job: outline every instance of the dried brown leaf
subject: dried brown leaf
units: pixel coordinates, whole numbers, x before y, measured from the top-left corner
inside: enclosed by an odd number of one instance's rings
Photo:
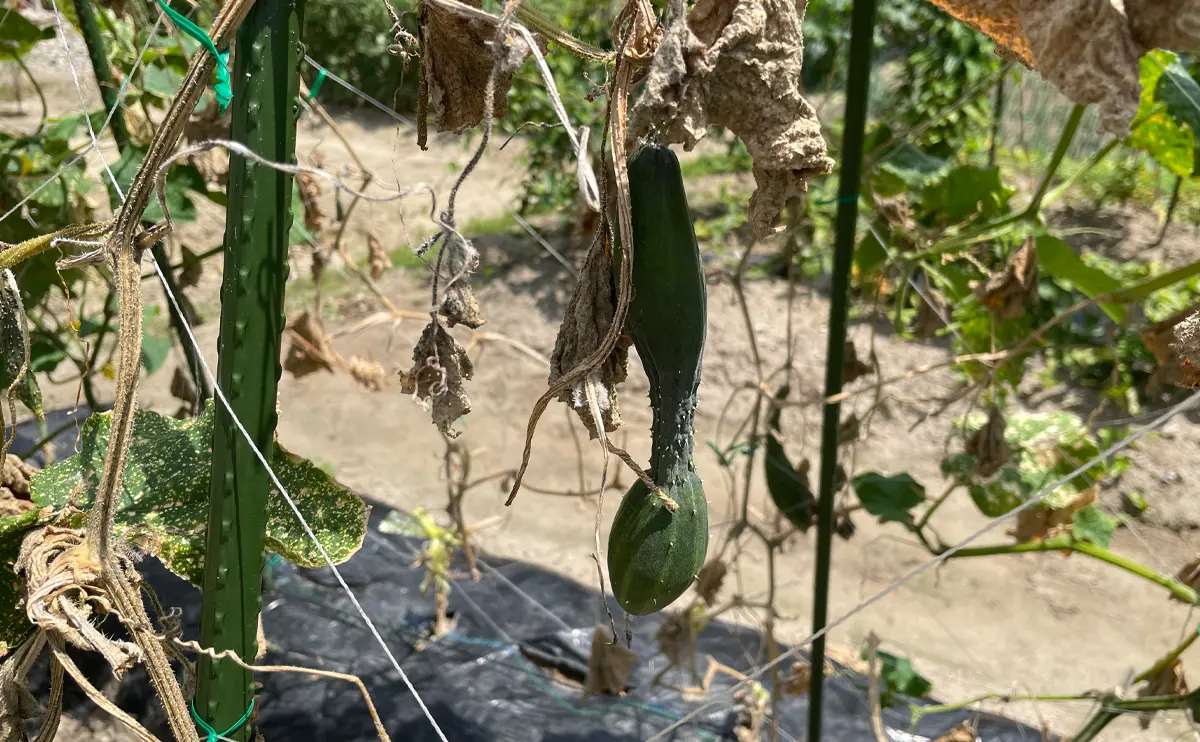
[[[596,241],[585,259],[577,284],[564,314],[551,358],[549,382],[552,386],[557,379],[573,370],[599,348],[612,325],[617,303],[617,290],[609,257],[602,241]],[[591,381],[603,388],[598,400],[605,431],[613,433],[622,423],[618,403],[617,386],[627,378],[628,349],[631,341],[623,335],[613,352],[592,376]],[[594,438],[597,434],[583,389],[586,379],[560,395],[559,399],[573,408]]]
[[[964,450],[976,458],[975,473],[984,478],[990,477],[1011,460],[1012,452],[1005,439],[1006,421],[1001,410],[993,405],[989,410],[987,423],[967,439]]]
[[[682,143],[690,151],[711,125],[722,125],[742,139],[754,160],[753,172],[757,187],[749,202],[748,220],[757,235],[764,236],[776,232],[775,222],[789,198],[807,189],[806,179],[831,172],[834,162],[829,158],[815,111],[801,93],[801,68],[803,53],[801,22],[806,5],[804,0],[698,0],[686,18],[678,19],[664,35],[631,118],[630,138],[640,137],[654,129],[663,143]]]
[[[443,292],[439,313],[446,318],[450,327],[462,324],[473,329],[477,329],[486,323],[477,300],[466,279],[478,268],[480,260],[478,253],[470,242],[453,235],[447,238],[440,263],[446,274],[444,280],[449,285]]]
[[[413,351],[414,366],[402,377],[403,390],[430,405],[432,422],[447,436],[454,438],[460,434],[452,427],[454,422],[471,411],[471,404],[463,383],[473,377],[473,365],[465,349],[434,319],[425,328]]]
[[[336,355],[319,319],[308,311],[302,311],[294,316],[288,325],[291,342],[282,367],[297,378],[319,371],[332,371],[336,361]]]
[[[1177,658],[1147,679],[1146,684],[1138,690],[1138,698],[1174,695],[1187,695],[1189,691],[1182,660]],[[1154,712],[1143,712],[1139,717],[1139,724],[1143,730],[1148,729],[1154,716]]]
[[[387,251],[375,235],[372,233],[368,235],[368,262],[371,279],[378,282],[386,270],[392,267],[392,262]]]
[[[1017,542],[1039,541],[1051,538],[1071,528],[1073,518],[1075,513],[1096,501],[1096,491],[1093,487],[1074,499],[1070,504],[1060,508],[1050,508],[1040,504],[1022,511],[1018,515],[1016,527],[1011,533]]]
[[[26,463],[19,457],[10,453],[5,455],[2,468],[0,472],[0,517],[6,517],[37,509],[36,505],[31,501],[30,482],[33,475],[37,473],[39,469]]]
[[[970,720],[964,720],[961,724],[953,728],[946,734],[938,738],[935,742],[976,742],[978,738],[975,729]]]
[[[705,603],[710,606],[714,605],[717,596],[722,588],[724,579],[727,573],[727,565],[718,558],[713,558],[702,567],[697,576],[696,592]]]
[[[1080,104],[1099,104],[1101,128],[1118,137],[1125,137],[1139,104],[1139,58],[1154,47],[1192,53],[1200,50],[1200,4],[1193,0],[1126,0],[1122,3],[1105,0],[931,0],[948,13],[994,38],[1004,49],[1001,54],[1037,70],[1071,100]]]
[[[182,366],[175,366],[169,388],[170,394],[175,398],[189,405],[195,405],[198,400],[197,391],[189,373]]]
[[[421,45],[420,62],[423,88],[428,100],[424,109],[432,108],[436,130],[460,133],[467,128],[478,125],[483,119],[485,89],[496,58],[492,46],[496,33],[496,25],[479,20],[469,19],[426,1],[419,4],[419,34]],[[529,51],[524,39],[516,34],[509,34],[493,92],[492,113],[495,118],[506,116],[508,108],[507,96],[513,75]],[[462,0],[465,4],[478,8],[482,7],[481,0]]]
[[[359,384],[372,391],[380,391],[386,385],[387,373],[381,364],[376,361],[362,358],[358,356],[351,356],[345,363],[346,370]]]
[[[1191,587],[1195,590],[1200,591],[1200,555],[1197,558],[1184,565],[1176,575],[1177,580]],[[1172,598],[1178,600],[1180,599],[1173,595]]]
[[[971,287],[983,305],[1000,319],[1010,319],[1021,315],[1037,297],[1037,258],[1033,240],[1029,238],[1010,258],[1004,269],[991,275],[985,283],[972,282]]]
[[[594,632],[592,646],[588,661],[588,669],[584,686],[584,698],[599,694],[615,695],[623,694],[637,656],[635,652],[619,643],[608,643],[611,633],[606,626],[597,626]]]
[[[1141,333],[1143,343],[1160,364],[1146,386],[1147,395],[1156,395],[1165,384],[1195,388],[1200,387],[1200,344],[1195,331],[1200,321],[1200,304],[1176,313],[1165,319],[1147,326]]]
[[[314,234],[320,232],[325,225],[325,214],[320,205],[320,198],[322,194],[322,186],[321,179],[313,173],[307,172],[301,172],[296,175],[295,181],[299,192],[304,210],[304,219],[305,227]]]
[[[838,444],[846,444],[854,442],[858,440],[861,430],[861,422],[856,413],[852,413],[842,420],[839,427],[838,436]]]

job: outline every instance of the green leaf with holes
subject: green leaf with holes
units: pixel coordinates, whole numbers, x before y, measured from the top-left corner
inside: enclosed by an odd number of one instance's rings
[[[0,519],[0,656],[5,655],[28,634],[32,627],[24,610],[24,580],[14,573],[13,566],[18,556],[25,534],[40,523],[41,517],[36,509],[27,512],[13,515]]]
[[[158,557],[173,571],[198,586],[202,578],[210,482],[213,406],[210,402],[200,417],[180,421],[141,409],[136,413],[133,438],[122,482],[121,502],[116,515],[116,535]],[[290,454],[276,443],[271,465],[333,562],[343,563],[359,549],[366,534],[367,506],[360,498],[308,461]],[[59,509],[71,502],[88,509],[98,486],[109,438],[111,413],[93,414],[83,426],[79,453],[40,472],[32,480],[33,501]],[[321,567],[327,565],[280,494],[273,487],[268,504],[266,548],[303,567]]]

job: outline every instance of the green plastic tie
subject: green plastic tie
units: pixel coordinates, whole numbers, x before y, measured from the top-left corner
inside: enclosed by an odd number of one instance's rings
[[[224,113],[232,99],[231,79],[228,64],[228,51],[220,52],[207,32],[183,15],[166,4],[165,0],[156,0],[159,6],[181,30],[201,44],[217,60],[216,81],[214,89],[220,113]]]
[[[857,194],[851,194],[828,199],[814,201],[814,205],[826,205],[834,203],[853,203],[858,201],[861,195]]]
[[[317,74],[311,87],[306,101],[310,103],[315,99],[326,79],[327,75],[327,70],[319,66]]]
[[[194,707],[194,701],[189,703],[192,716],[195,722],[206,734],[206,742],[218,742],[218,740],[224,739],[238,730],[250,719],[254,709],[254,700],[252,699],[244,715],[228,729],[224,733],[219,733],[199,716]]]

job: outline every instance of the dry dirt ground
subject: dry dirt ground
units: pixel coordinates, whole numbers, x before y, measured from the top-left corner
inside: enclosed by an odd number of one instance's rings
[[[871,630],[893,651],[909,656],[947,702],[992,693],[1062,693],[1115,687],[1178,643],[1191,612],[1145,581],[1087,558],[1046,554],[952,561],[889,592],[885,598],[839,622],[830,639],[853,652]],[[545,387],[546,367],[535,355],[548,356],[574,278],[543,249],[519,232],[515,235],[475,234],[485,265],[475,283],[488,322],[471,347],[477,373],[468,387],[475,408],[461,426],[476,476],[513,468],[520,460],[528,412]],[[442,507],[447,493],[441,465],[446,446],[423,408],[392,385],[379,393],[363,389],[345,374],[320,373],[281,380],[279,436],[286,447],[331,468],[342,482],[377,502],[402,509]],[[1123,488],[1138,488],[1153,505],[1148,517],[1118,531],[1113,549],[1168,573],[1197,555],[1200,502],[1191,485],[1200,479],[1200,429],[1181,417],[1133,452],[1134,468],[1105,498],[1114,502]],[[477,536],[487,552],[531,561],[593,586],[597,579],[590,555],[595,500],[524,492],[509,509],[495,482],[471,490],[465,503],[469,522],[500,516],[501,522]],[[910,472],[934,495],[946,485],[938,470],[947,430],[960,405],[930,417],[958,387],[952,372],[939,370],[890,386],[888,403],[854,447],[854,471]],[[721,430],[717,420],[730,395],[754,377],[749,335],[728,285],[710,285],[709,331],[697,434],[697,462],[709,495],[714,545],[720,542],[731,519],[728,490],[706,441],[727,441],[750,401],[745,393],[734,399]],[[835,542],[830,616],[840,617],[892,585],[929,557],[900,531],[859,515],[854,539]],[[412,131],[380,116],[359,112],[338,117],[367,166],[389,183],[429,182],[444,197],[453,175],[447,163],[463,164],[470,154],[459,140],[438,140],[426,154],[417,149]],[[340,354],[374,358],[391,371],[407,368],[421,320],[378,321],[378,306],[370,295],[346,275],[327,298],[326,325]],[[783,416],[792,459],[817,456],[828,300],[819,291],[801,286],[794,301],[796,387],[804,404]],[[527,482],[541,489],[569,490],[597,486],[600,464],[599,448],[587,443],[580,463],[569,425],[582,437],[582,428],[555,405],[539,426]],[[490,151],[460,196],[460,222],[506,217],[523,174],[512,148]],[[808,635],[814,539],[800,536],[780,559],[780,638],[794,642]],[[392,248],[414,243],[428,231],[427,204],[410,201],[406,206],[363,204],[350,229],[347,242],[362,261],[368,230]],[[746,288],[759,353],[767,367],[776,367],[786,355],[787,283],[761,278]],[[649,457],[646,380],[633,356],[630,379],[622,390],[623,446],[641,460]],[[875,349],[888,377],[949,358],[945,347],[900,341],[879,329]],[[1088,712],[1088,704],[994,703],[988,708],[1068,734]],[[429,304],[424,272],[394,268],[379,285],[400,309],[420,311]],[[1191,729],[1178,714],[1141,731],[1132,719],[1113,724],[1102,740],[1189,740]],[[216,366],[217,266],[210,263],[204,281],[191,293],[207,320],[197,331],[209,361]],[[944,539],[954,542],[985,524],[965,495],[948,501],[935,520]],[[306,116],[301,125],[300,153],[321,152],[325,168],[350,162],[330,130]],[[201,218],[178,235],[192,249],[213,247],[221,235],[220,209],[201,204]],[[766,589],[763,555],[750,547],[738,563],[737,578],[745,595]],[[170,372],[165,370],[142,383],[142,404],[169,414],[178,406],[167,391]],[[312,298],[304,251],[297,250],[289,306],[300,307]],[[55,110],[75,109],[74,89],[58,81],[52,90]],[[2,102],[5,127],[20,127],[36,104],[26,95],[24,116],[14,116],[12,102]],[[740,180],[726,177],[695,184],[693,199]],[[760,468],[753,477],[753,507],[768,513]],[[860,321],[851,330],[860,350],[866,348],[872,326]],[[859,394],[844,406],[844,414],[865,409],[871,395]],[[616,507],[618,492],[610,492],[603,513],[604,533]],[[1027,402],[1049,408],[1062,403],[1063,395],[1042,395]],[[71,404],[72,387],[49,391],[60,404]],[[1002,527],[980,539],[982,544],[1008,541]],[[546,236],[578,264],[565,237]],[[156,287],[147,284],[147,300],[162,301]],[[750,614],[731,614],[731,619],[753,623]]]

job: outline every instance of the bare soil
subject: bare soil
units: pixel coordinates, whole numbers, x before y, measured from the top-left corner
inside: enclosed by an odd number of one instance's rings
[[[883,637],[885,648],[910,656],[947,702],[990,693],[1062,693],[1115,688],[1178,643],[1192,613],[1153,585],[1085,557],[1047,554],[952,561],[891,590],[894,584],[930,557],[901,531],[858,514],[854,539],[835,542],[830,616],[840,617],[885,590],[888,596],[838,622],[830,640],[853,653],[871,630]],[[548,356],[574,279],[533,238],[521,234],[474,234],[486,266],[474,281],[488,322],[470,349],[477,373],[468,388],[475,407],[461,426],[477,477],[518,465],[529,411],[545,387],[546,365],[511,341]],[[340,480],[376,502],[403,509],[443,507],[447,493],[441,465],[446,445],[423,408],[392,384],[382,392],[366,391],[345,374],[319,373],[280,381],[280,437],[285,447],[332,468]],[[1113,550],[1172,574],[1199,551],[1200,503],[1193,486],[1200,478],[1200,428],[1183,417],[1136,446],[1133,469],[1104,498],[1112,502],[1124,488],[1140,489],[1152,505],[1145,519],[1127,522],[1114,539]],[[498,515],[503,521],[477,536],[488,553],[532,561],[592,586],[597,580],[591,554],[595,500],[524,491],[509,509],[499,486],[492,482],[470,492],[465,506],[471,523]],[[947,429],[963,405],[943,406],[959,387],[955,374],[943,368],[888,387],[889,400],[854,447],[853,471],[911,472],[934,497],[946,486],[939,470]],[[753,400],[742,388],[756,377],[748,332],[730,287],[710,285],[709,331],[697,435],[697,463],[709,491],[713,544],[719,543],[731,518],[728,489],[707,441],[727,442]],[[419,152],[412,131],[372,112],[339,113],[338,119],[368,168],[392,185],[428,181],[441,197],[470,153],[462,140],[438,139],[429,152]],[[375,358],[391,371],[407,368],[422,321],[378,321],[378,305],[351,275],[343,277],[327,298],[326,325],[340,354]],[[793,304],[795,388],[804,403],[783,416],[791,456],[817,458],[828,302],[818,289],[801,286]],[[527,482],[541,490],[590,490],[598,485],[602,456],[576,420],[556,404],[539,426]],[[459,223],[505,216],[512,207],[523,172],[516,147],[491,149],[459,197]],[[414,244],[428,231],[428,203],[415,196],[404,204],[361,204],[345,239],[362,262],[369,231],[391,248]],[[810,632],[813,538],[799,536],[778,561],[781,639],[799,642]],[[767,369],[777,367],[786,356],[788,285],[762,277],[746,287],[758,353]],[[626,427],[617,440],[642,461],[649,454],[647,383],[635,356],[621,398]],[[946,360],[945,347],[901,341],[878,327],[873,345],[887,377]],[[1088,704],[994,703],[988,708],[1068,734],[1090,710]],[[210,262],[200,286],[190,292],[208,321],[197,329],[207,358],[216,367],[218,265]],[[1182,715],[1160,716],[1146,732],[1130,718],[1112,725],[1102,739],[1152,741],[1187,738],[1190,728]],[[400,309],[424,310],[429,302],[423,271],[394,268],[379,285]],[[986,524],[964,494],[947,502],[934,522],[950,543]],[[300,153],[322,152],[323,166],[334,170],[350,161],[329,130],[307,116],[301,124]],[[203,203],[199,220],[181,230],[177,241],[198,250],[216,246],[222,232],[222,210]],[[766,591],[765,555],[750,547],[738,563],[735,582],[747,596]],[[143,382],[141,404],[171,414],[179,405],[168,394],[169,368]],[[296,250],[291,307],[302,306],[313,296],[304,250]],[[1180,229],[1163,249],[1172,266],[1195,259],[1195,239]],[[12,128],[27,122],[36,103],[27,94],[19,117],[11,100],[0,102],[0,120]],[[863,412],[871,401],[870,383],[862,379],[842,413]],[[58,80],[51,107],[76,110],[73,88]],[[759,466],[753,476],[753,508],[769,515]],[[864,356],[875,327],[859,321],[851,333]],[[735,177],[696,183],[695,195],[745,180]],[[71,405],[75,387],[48,388],[52,403]],[[578,264],[567,235],[547,233],[546,238]],[[1064,405],[1061,393],[1027,399],[1032,408]],[[611,491],[604,505],[604,535],[620,494]],[[981,538],[980,543],[1008,542],[1003,526]],[[161,302],[159,288],[147,282],[146,300]],[[1152,216],[1121,214],[1124,226]],[[753,615],[734,613],[729,618],[754,624]],[[326,191],[326,212],[333,213],[332,195]],[[78,739],[78,726],[59,739]],[[584,441],[580,461],[574,437]]]

